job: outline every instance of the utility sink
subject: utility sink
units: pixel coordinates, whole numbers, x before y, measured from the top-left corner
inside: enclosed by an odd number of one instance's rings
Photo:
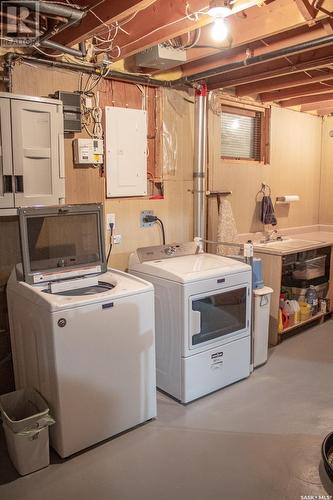
[[[310,240],[294,239],[290,238],[290,239],[277,240],[265,242],[264,243],[258,242],[254,242],[254,248],[280,251],[284,252],[288,251],[301,250],[317,245],[322,244],[322,242],[318,241]]]

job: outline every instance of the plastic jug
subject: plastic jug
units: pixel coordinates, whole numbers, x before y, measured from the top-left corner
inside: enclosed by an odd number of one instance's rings
[[[314,286],[312,285],[311,285],[306,292],[305,296],[306,302],[310,305],[312,313],[312,314],[316,314],[318,311],[318,294]]]
[[[299,301],[293,300],[290,301],[292,309],[294,313],[294,323],[299,323],[300,321],[300,306],[298,302]]]
[[[290,326],[294,324],[295,315],[294,313],[294,309],[292,305],[291,301],[287,300],[284,302],[283,313],[287,316],[288,320],[288,326]]]
[[[299,302],[300,308],[300,317],[301,321],[304,321],[310,318],[311,314],[311,307],[308,303],[304,302]]]

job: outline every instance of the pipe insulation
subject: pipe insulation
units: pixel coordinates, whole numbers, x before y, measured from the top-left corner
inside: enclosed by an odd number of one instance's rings
[[[42,58],[10,52],[6,54],[4,68],[4,78],[7,84],[7,91],[12,93],[12,73],[15,61],[17,60],[30,62],[51,67],[66,69],[72,71],[76,71],[101,76],[101,68],[97,65],[79,64]],[[116,80],[130,83],[146,85],[154,87],[160,87],[173,88],[173,82],[171,81],[157,80],[144,75],[131,74],[113,70],[107,70],[104,78],[108,80]]]
[[[204,83],[196,90],[195,97],[195,127],[194,150],[193,192],[194,194],[194,237],[198,237],[204,239],[206,238],[206,178],[207,156],[207,87]]]

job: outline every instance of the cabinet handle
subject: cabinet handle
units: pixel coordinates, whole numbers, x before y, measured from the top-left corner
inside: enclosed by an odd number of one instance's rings
[[[12,176],[10,175],[4,175],[3,178],[3,192],[6,193],[13,193],[13,189]]]
[[[23,193],[24,191],[23,179],[23,175],[15,175],[15,192],[18,193]]]

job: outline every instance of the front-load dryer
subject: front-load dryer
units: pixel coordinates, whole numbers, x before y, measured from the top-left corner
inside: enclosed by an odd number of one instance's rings
[[[138,249],[129,259],[129,272],[153,283],[155,291],[156,367],[157,371],[157,387],[185,404],[191,401],[249,376],[250,372],[251,342],[251,266],[238,261],[209,253],[196,254],[196,244],[186,243]]]

